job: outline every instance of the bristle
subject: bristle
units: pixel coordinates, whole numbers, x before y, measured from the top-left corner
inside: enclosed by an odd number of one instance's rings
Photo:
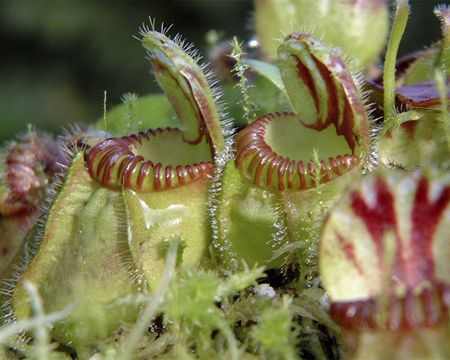
[[[274,218],[276,219],[274,226],[276,230],[275,232],[271,234],[271,238],[269,244],[274,251],[285,245],[288,239],[288,226],[285,212],[284,207],[285,205],[283,199],[278,200],[275,209],[275,214]]]
[[[117,193],[116,196],[112,197],[114,212],[116,227],[119,240],[118,245],[120,249],[115,255],[119,260],[119,262],[124,270],[130,277],[131,281],[137,285],[141,284],[141,282],[143,275],[136,265],[129,245],[128,234],[128,216],[123,199],[120,193]]]
[[[227,110],[227,105],[223,98],[223,91],[218,80],[217,80],[213,71],[208,69],[205,74],[206,79],[211,90],[216,108],[218,114],[223,135],[226,141],[235,134],[236,130],[234,123],[234,119],[232,118]],[[205,67],[206,68],[210,66],[209,62]]]
[[[165,35],[169,32],[173,25],[174,24],[168,25],[170,26],[165,26],[164,22],[162,22],[160,28],[160,33],[164,34]]]
[[[366,157],[364,164],[363,172],[370,172],[376,169],[378,165],[379,161],[379,151],[378,146],[379,134],[382,129],[382,125],[376,125],[380,123],[381,118],[375,118],[369,114],[369,152]]]
[[[351,75],[355,84],[365,113],[368,121],[368,133],[369,139],[367,152],[362,154],[362,172],[369,172],[376,168],[378,164],[378,151],[376,147],[377,141],[376,131],[375,129],[379,119],[375,119],[373,114],[376,108],[376,105],[370,102],[369,99],[372,90],[363,90],[364,77],[362,71],[352,71]]]
[[[229,265],[229,269],[222,269],[225,271],[231,271],[236,270],[239,266],[239,261],[238,261],[235,253],[231,251],[231,244],[224,239],[221,238],[219,228],[220,217],[219,210],[220,200],[222,192],[222,183],[225,167],[235,156],[235,151],[234,140],[231,135],[226,141],[225,150],[214,159],[215,169],[211,181],[207,205],[209,218],[211,229],[211,243],[214,250],[211,256],[217,259],[220,264],[226,256]]]

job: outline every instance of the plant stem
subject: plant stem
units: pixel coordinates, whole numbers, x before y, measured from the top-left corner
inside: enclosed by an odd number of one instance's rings
[[[437,70],[436,69],[435,75],[435,79],[437,88],[439,92],[441,101],[441,111],[440,118],[442,126],[445,136],[447,148],[450,150],[450,132],[448,106],[448,102],[447,97],[448,87],[446,83],[446,77],[445,79],[444,74]]]
[[[396,4],[396,10],[388,43],[384,67],[384,75],[383,79],[384,91],[384,114],[385,128],[391,125],[394,116],[396,112],[395,109],[395,71],[396,61],[399,45],[405,30],[410,9],[408,0],[398,0]]]
[[[238,41],[236,37],[234,37],[232,42],[233,50],[231,57],[235,59],[236,63],[233,69],[233,73],[237,75],[240,81],[236,85],[240,89],[242,96],[242,100],[240,101],[244,113],[243,116],[246,120],[247,124],[250,124],[256,119],[255,108],[250,99],[249,91],[252,86],[248,82],[248,80],[245,74],[248,68],[248,66],[242,58],[246,55],[242,50],[241,45]]]

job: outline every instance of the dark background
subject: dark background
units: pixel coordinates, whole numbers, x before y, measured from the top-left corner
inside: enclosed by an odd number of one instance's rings
[[[133,39],[142,23],[148,23],[148,16],[156,18],[158,23],[174,24],[170,34],[180,33],[204,52],[206,44],[205,35],[208,30],[214,29],[222,32],[226,39],[236,35],[242,40],[247,40],[251,35],[251,17],[253,4],[251,0],[173,0],[141,2],[137,1],[0,1],[0,142],[24,130],[29,123],[40,129],[56,131],[66,124],[76,122],[91,122],[100,117],[103,111],[103,89],[108,91],[108,106],[119,103],[122,94],[130,91],[142,94],[157,91],[156,83],[149,74],[149,66],[145,58],[145,52],[137,40]],[[438,39],[440,35],[439,24],[432,12],[434,5],[448,1],[412,0],[411,4],[413,9],[400,52],[404,54],[415,49],[420,49]]]

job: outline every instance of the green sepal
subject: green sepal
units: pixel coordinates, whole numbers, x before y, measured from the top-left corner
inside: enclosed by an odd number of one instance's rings
[[[174,237],[180,238],[182,246],[182,253],[180,257],[180,263],[184,266],[197,266],[201,264],[208,265],[208,249],[210,236],[207,211],[206,207],[209,183],[206,177],[192,183],[173,189],[149,193],[140,193],[130,190],[124,190],[123,195],[126,206],[128,235],[128,241],[134,262],[138,267],[151,291],[157,288],[163,272],[166,255],[167,239]]]
[[[127,321],[134,321],[139,309],[132,305],[116,305],[114,302],[121,298],[138,292],[138,286],[133,280],[131,255],[127,253],[127,240],[124,228],[124,210],[120,194],[98,186],[90,177],[85,168],[84,154],[78,153],[68,171],[64,183],[54,202],[47,219],[44,232],[39,249],[20,279],[14,292],[12,304],[15,315],[18,319],[28,318],[33,315],[29,297],[23,286],[24,281],[30,281],[36,286],[43,301],[46,312],[58,311],[72,303],[76,306],[68,317],[54,325],[52,335],[59,342],[73,346],[77,350],[101,345],[111,332]]]

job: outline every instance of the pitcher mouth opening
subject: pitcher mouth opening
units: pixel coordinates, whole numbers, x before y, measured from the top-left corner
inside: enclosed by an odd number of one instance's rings
[[[213,158],[209,144],[205,141],[194,145],[187,142],[183,139],[183,133],[180,129],[172,128],[158,128],[119,138],[109,138],[93,147],[87,156],[87,165],[90,176],[103,186],[113,189],[130,189],[139,192],[148,192],[166,190],[188,184],[198,180],[205,176],[212,174],[214,167],[212,162]]]
[[[243,175],[255,185],[276,190],[306,190],[330,181],[357,167],[360,162],[359,157],[354,154],[345,137],[337,135],[333,125],[324,130],[312,129],[303,125],[296,114],[288,112],[281,112],[263,116],[254,123],[243,130],[237,136],[237,149],[236,164]],[[315,149],[318,155],[318,159],[314,159],[313,153]]]

